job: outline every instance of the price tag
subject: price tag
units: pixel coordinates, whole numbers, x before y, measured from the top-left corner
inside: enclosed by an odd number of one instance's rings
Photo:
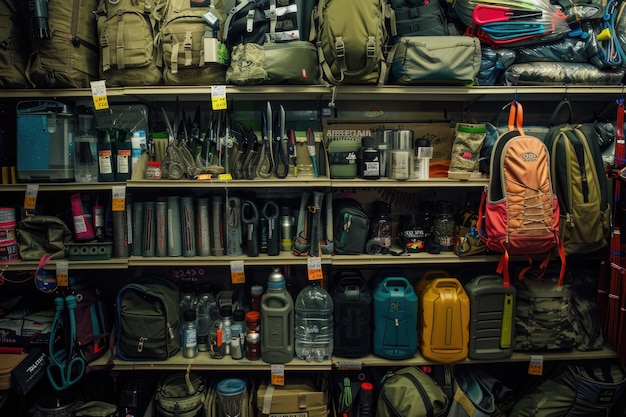
[[[245,284],[244,264],[242,260],[238,260],[236,261],[231,261],[230,264],[231,274],[231,278],[232,284]]]
[[[284,378],[284,365],[282,364],[272,364],[271,367],[271,384],[280,386],[284,386],[285,383]]]
[[[34,210],[36,206],[36,202],[38,193],[38,184],[27,184],[26,189],[24,203],[24,209],[29,210]]]
[[[531,355],[530,360],[528,371],[529,376],[530,375],[534,375],[541,376],[543,372],[543,356],[539,355]]]
[[[95,110],[103,110],[109,108],[108,99],[106,93],[106,84],[104,79],[99,81],[94,81],[90,82],[92,93],[92,97],[94,105]]]
[[[307,257],[307,267],[308,279],[309,281],[322,280],[323,278],[321,263],[321,257]]]
[[[338,362],[337,368],[340,370],[361,370],[363,366],[363,365],[362,361],[357,360],[353,361],[347,360],[346,361],[342,361]]]
[[[216,86],[211,86],[211,94],[212,110],[223,110],[227,109],[226,92],[226,85],[218,85]]]
[[[58,287],[69,287],[68,266],[67,262],[60,261],[56,263],[56,279]]]
[[[125,211],[125,200],[126,190],[125,192],[126,186],[113,186],[112,189],[112,211]]]

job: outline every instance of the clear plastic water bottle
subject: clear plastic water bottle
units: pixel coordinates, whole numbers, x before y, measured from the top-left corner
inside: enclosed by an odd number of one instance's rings
[[[328,292],[320,286],[318,281],[311,281],[308,285],[301,290],[296,299],[295,306],[295,351],[298,358],[308,361],[323,361],[331,356],[333,349],[333,303],[332,298]]]

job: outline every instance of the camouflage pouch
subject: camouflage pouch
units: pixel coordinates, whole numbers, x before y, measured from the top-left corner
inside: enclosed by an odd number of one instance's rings
[[[226,72],[226,82],[231,84],[240,85],[254,85],[264,83],[267,78],[267,73],[264,67],[264,55],[263,46],[253,43],[243,43],[233,47],[230,64]]]
[[[571,284],[572,280],[571,271],[567,271],[562,285],[558,286],[559,272],[550,267],[542,278],[537,270],[532,270],[526,273],[523,279],[511,280],[517,291],[514,325],[515,329],[515,351],[556,350],[564,350],[576,348],[580,342],[580,334],[579,323],[575,312]]]

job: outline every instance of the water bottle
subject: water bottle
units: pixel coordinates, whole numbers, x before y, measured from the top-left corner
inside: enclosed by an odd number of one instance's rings
[[[197,325],[198,347],[199,351],[204,352],[209,350],[209,335],[214,319],[211,318],[211,306],[216,303],[213,294],[206,287],[202,287],[197,306]]]
[[[332,298],[328,292],[320,286],[318,281],[311,281],[308,285],[301,290],[297,297],[295,305],[295,351],[297,357],[308,362],[313,361],[319,362],[329,358],[333,350],[333,303]]]
[[[261,353],[263,362],[274,364],[287,363],[293,358],[294,344],[294,312],[293,299],[286,288],[285,278],[278,267],[275,267],[269,277],[267,288],[261,299],[261,321],[262,325],[261,334]]]

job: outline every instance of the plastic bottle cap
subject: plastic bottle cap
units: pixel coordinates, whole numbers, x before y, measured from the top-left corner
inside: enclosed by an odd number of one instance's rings
[[[259,295],[263,294],[264,291],[263,286],[259,285],[253,285],[250,290],[252,295]]]
[[[238,309],[233,312],[233,320],[236,321],[244,321],[246,316],[246,314],[244,310]]]
[[[246,313],[245,317],[247,321],[251,321],[251,322],[260,320],[261,316],[260,312],[256,311],[250,311]]]
[[[230,305],[224,305],[220,307],[219,311],[220,317],[231,317],[233,313],[232,312],[232,306]]]
[[[229,396],[239,394],[245,391],[246,387],[246,383],[243,379],[235,378],[229,378],[219,381],[216,387],[218,394],[225,395]]]
[[[155,161],[149,161],[148,163],[147,161],[147,166],[157,167],[161,165],[161,162]]]
[[[187,309],[189,310],[185,310],[183,314],[184,320],[185,321],[189,322],[190,321],[195,321],[196,319],[196,314],[195,310]]]

